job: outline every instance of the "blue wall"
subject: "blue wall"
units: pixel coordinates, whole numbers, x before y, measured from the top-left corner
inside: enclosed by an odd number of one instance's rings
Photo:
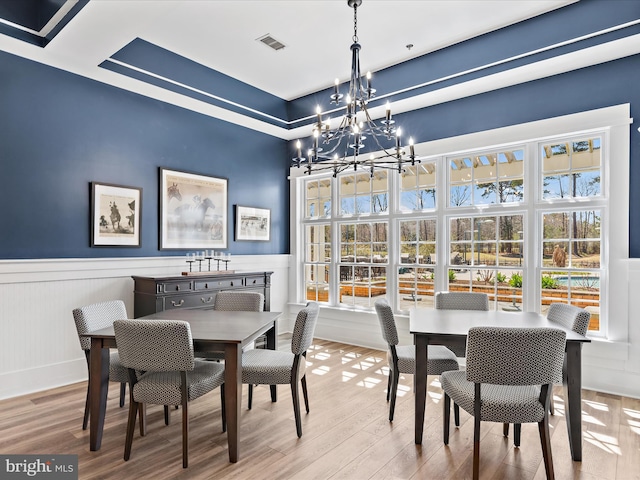
[[[289,190],[286,142],[276,138],[14,56],[0,51],[0,169],[2,216],[0,227],[0,259],[176,255],[176,251],[158,251],[158,167],[228,178],[228,252],[239,254],[280,254],[289,252]],[[90,185],[92,181],[142,187],[142,248],[90,248]],[[233,208],[235,204],[271,208],[272,233],[270,242],[233,242]]]

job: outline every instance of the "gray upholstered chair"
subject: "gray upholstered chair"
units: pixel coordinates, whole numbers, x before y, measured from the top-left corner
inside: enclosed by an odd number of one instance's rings
[[[243,291],[223,291],[216,294],[214,301],[214,310],[225,311],[253,311],[260,312],[264,310],[264,298],[263,294],[259,292]]]
[[[73,310],[73,315],[81,347],[84,350],[88,369],[90,368],[90,358],[91,338],[80,336],[91,331],[97,330],[111,326],[115,320],[124,319],[128,318],[125,305],[121,300],[113,300],[89,305],[77,308]],[[117,352],[111,351],[110,358],[109,379],[114,382],[120,382],[120,407],[124,406],[126,387],[128,380],[128,374],[127,369],[122,366]],[[89,403],[89,386],[87,381],[87,391],[83,423],[83,431],[87,428],[90,410]]]
[[[465,310],[488,311],[489,307],[488,295],[486,293],[470,292],[437,292],[435,296],[435,308],[443,310]],[[465,350],[464,346],[452,346],[450,350],[453,350],[457,357],[465,357]]]
[[[441,374],[441,381],[445,396],[443,404],[444,413],[443,440],[446,445],[449,440],[449,406],[451,399],[474,417],[474,440],[473,479],[479,478],[480,421],[506,423],[538,423],[547,479],[554,479],[548,418],[549,406],[553,384],[561,380],[566,338],[565,331],[558,329],[544,328],[473,327],[469,330],[467,344],[466,371],[449,371]]]
[[[214,301],[214,305],[213,309],[219,311],[247,311],[262,312],[264,309],[264,296],[261,292],[241,291],[223,291],[216,294]],[[198,351],[194,353],[196,357],[204,358],[211,360],[222,361],[224,358],[224,354],[220,352],[212,352]]]
[[[302,431],[298,387],[298,380],[301,383],[306,411],[309,414],[309,406],[306,379],[306,352],[312,342],[319,311],[319,305],[315,302],[310,302],[297,315],[291,341],[291,352],[266,349],[253,349],[242,353],[242,383],[249,384],[249,390],[248,409],[252,408],[253,386],[260,384],[267,385],[290,384],[291,388],[296,428],[298,437],[302,437]]]
[[[173,405],[182,407],[182,429],[183,467],[188,468],[188,403],[220,386],[221,390],[222,426],[226,431],[224,396],[224,366],[214,362],[198,361],[194,359],[192,335],[189,324],[183,321],[163,320],[116,320],[113,325],[122,365],[128,368],[130,391],[130,402],[124,456],[125,461],[130,458],[133,437],[139,404]]]
[[[382,336],[388,345],[387,359],[389,366],[389,370],[387,394],[387,401],[390,401],[389,421],[393,421],[397,394],[398,382],[400,373],[415,375],[416,366],[414,345],[408,345],[404,346],[398,345],[399,339],[393,311],[385,298],[375,301],[375,308],[382,332]],[[459,369],[459,365],[455,354],[446,347],[438,345],[428,345],[428,352],[427,375],[439,375],[446,371]],[[454,403],[454,412],[456,425],[459,425],[459,407]]]
[[[547,313],[547,318],[552,322],[556,323],[581,335],[586,335],[588,328],[591,314],[587,311],[581,308],[571,305],[560,303],[551,304]],[[514,428],[514,445],[519,447],[521,438],[521,425],[515,423]],[[550,413],[554,415],[554,403],[552,394],[550,402]],[[508,423],[503,426],[504,435],[508,436],[509,425]],[[563,377],[567,365],[563,364]]]

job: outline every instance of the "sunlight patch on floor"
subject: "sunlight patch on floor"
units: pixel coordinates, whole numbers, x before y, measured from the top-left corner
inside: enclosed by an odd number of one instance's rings
[[[411,387],[403,385],[398,385],[397,394],[398,397],[402,397],[409,393],[411,393]]]
[[[346,371],[342,371],[342,382],[347,382],[351,380],[353,378],[357,376],[357,374],[350,372]]]
[[[626,415],[636,419],[640,419],[640,411],[634,410],[627,408],[623,408],[623,411]]]
[[[582,414],[582,419],[584,423],[587,423],[600,426],[606,426],[601,421],[590,415],[584,412]]]
[[[313,374],[321,376],[326,374],[330,372],[330,367],[326,366],[320,366],[318,367],[311,370],[311,371]]]
[[[318,360],[326,360],[330,358],[331,356],[329,353],[325,352],[319,352],[312,355],[310,356]]]
[[[357,383],[357,386],[368,388],[372,388],[378,385],[381,381],[380,379],[370,377],[366,377],[365,379]]]
[[[427,396],[431,399],[432,399],[434,403],[438,403],[442,400],[443,396],[443,394],[442,393],[427,391]]]
[[[367,370],[375,365],[372,363],[364,361],[361,361],[351,366],[353,367],[350,367],[355,369],[362,370]]]
[[[609,407],[605,404],[600,402],[596,402],[588,400],[583,400],[583,403],[587,405],[596,410],[603,411],[609,411]]]
[[[621,455],[621,450],[619,447],[615,438],[607,435],[604,435],[589,431],[585,431],[584,436],[584,441],[589,443],[606,452],[611,453],[617,455]]]

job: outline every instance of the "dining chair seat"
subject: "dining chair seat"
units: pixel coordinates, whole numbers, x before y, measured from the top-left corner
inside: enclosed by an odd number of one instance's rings
[[[254,349],[243,352],[242,361],[242,383],[249,384],[285,384],[290,383],[295,356],[292,352],[266,349]],[[299,381],[306,373],[306,362],[301,360],[298,371],[298,377],[295,381]]]
[[[512,386],[485,384],[482,388],[481,417],[482,421],[516,423],[539,423],[544,417],[544,406],[540,401],[540,386],[523,385],[519,386]],[[464,410],[473,413],[475,393],[474,383],[466,380],[466,371],[462,371],[449,372],[441,377],[442,388],[450,393],[450,398]]]
[[[133,392],[138,403],[146,403],[168,405],[182,405],[181,376],[180,371],[162,371],[160,372],[147,372],[141,375],[138,379]],[[218,363],[199,360],[195,359],[194,364],[194,369],[186,373],[187,381],[186,385],[187,401],[192,401],[220,386],[224,383],[224,366]]]
[[[428,354],[427,375],[440,375],[443,371],[458,370],[459,366],[456,355],[449,348],[439,345],[428,345]],[[398,345],[395,347],[398,360],[398,368],[400,373],[408,373],[415,374],[416,365],[415,358],[415,345]],[[390,350],[387,353],[387,360],[391,366],[393,363],[393,356]]]

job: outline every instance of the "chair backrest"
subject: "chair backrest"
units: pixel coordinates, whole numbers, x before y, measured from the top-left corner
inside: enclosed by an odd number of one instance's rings
[[[82,350],[89,350],[91,346],[91,339],[88,337],[82,337],[79,335],[92,331],[97,330],[111,326],[115,320],[128,319],[124,302],[120,300],[112,300],[93,304],[77,308],[73,310],[73,315]]]
[[[114,329],[120,360],[125,367],[143,371],[181,371],[194,370],[194,356],[192,336],[189,324],[183,321],[169,320],[115,320]]]
[[[468,332],[466,358],[467,381],[503,385],[541,385],[561,382],[566,338],[566,333],[562,330],[550,328],[471,327]]]
[[[589,326],[590,316],[591,315],[587,310],[571,305],[558,303],[551,304],[546,317],[551,321],[560,324],[566,328],[570,329],[578,334],[585,335]]]
[[[252,311],[261,312],[264,308],[264,298],[263,293],[246,291],[224,291],[216,294],[214,302],[214,310],[225,311]]]
[[[471,310],[488,311],[489,309],[488,295],[484,293],[472,292],[438,292],[435,296],[435,309],[452,310]]]
[[[382,332],[382,336],[388,345],[396,345],[399,343],[399,339],[397,329],[393,312],[388,302],[385,298],[377,299],[374,304]]]
[[[312,342],[319,312],[319,305],[315,302],[308,302],[306,307],[299,311],[296,320],[292,336],[291,347],[292,354],[301,355],[308,349]]]

